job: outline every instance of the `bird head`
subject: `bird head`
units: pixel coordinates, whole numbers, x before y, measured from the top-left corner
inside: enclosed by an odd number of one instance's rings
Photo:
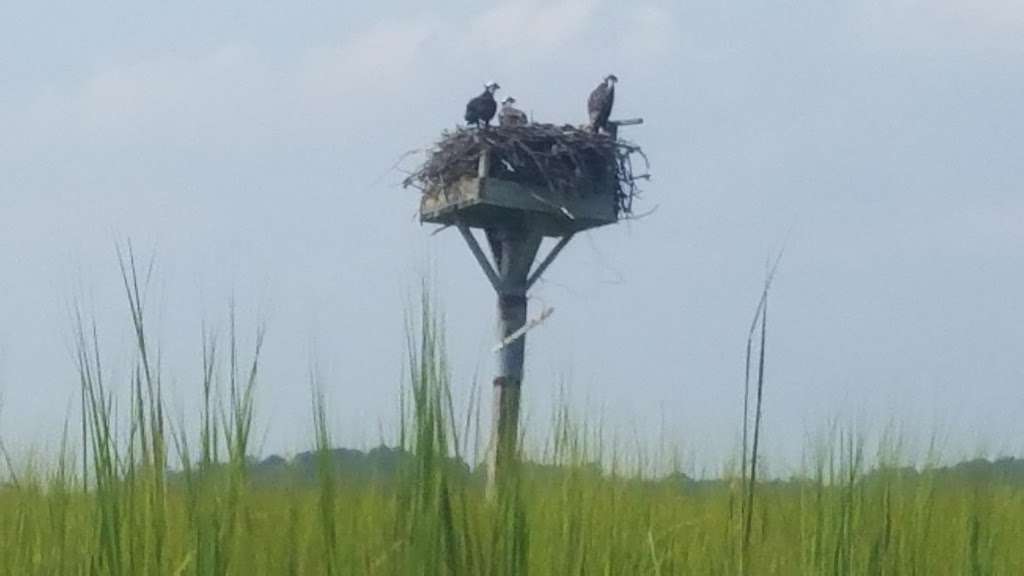
[[[517,100],[513,97],[509,96],[505,98],[504,98],[501,103],[503,105],[510,105],[514,104]]]
[[[611,85],[614,85],[618,80],[617,76],[614,75],[614,74],[610,74],[605,78],[605,82]]]
[[[493,95],[500,87],[497,82],[491,81],[485,85],[485,90]]]

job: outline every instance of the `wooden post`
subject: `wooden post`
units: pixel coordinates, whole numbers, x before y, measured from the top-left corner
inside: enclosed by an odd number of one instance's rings
[[[525,334],[500,347],[497,353],[495,377],[493,381],[492,425],[488,457],[488,496],[494,498],[505,470],[514,463],[518,453],[520,399],[525,355]],[[491,244],[499,282],[497,288],[498,321],[497,330],[499,343],[526,326],[528,306],[526,295],[531,268],[542,238],[540,234],[524,226],[488,230],[487,235]]]
[[[630,126],[643,124],[643,118],[633,118],[631,119],[608,121],[606,124],[606,130],[612,139],[617,139],[618,131],[619,127],[624,126]]]

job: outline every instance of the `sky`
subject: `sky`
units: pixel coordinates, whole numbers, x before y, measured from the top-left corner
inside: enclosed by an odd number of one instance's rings
[[[735,454],[740,424],[745,340],[768,260],[785,248],[770,304],[764,437],[770,459],[794,467],[808,443],[835,422],[874,432],[894,428],[911,440],[938,437],[951,453],[1022,454],[1024,391],[1024,111],[1024,4],[1010,0],[850,0],[843,2],[681,2],[586,0],[384,2],[353,3],[188,2],[22,3],[5,8],[0,31],[0,429],[7,444],[31,451],[54,446],[77,401],[70,311],[77,301],[96,320],[115,391],[123,395],[132,356],[127,305],[119,284],[116,247],[128,241],[156,268],[147,298],[172,411],[187,422],[196,415],[203,327],[226,334],[229,304],[235,301],[244,344],[262,321],[268,330],[257,408],[260,453],[294,453],[311,445],[310,373],[316,373],[328,396],[334,439],[347,446],[373,446],[394,431],[405,356],[404,322],[426,277],[444,312],[455,396],[463,405],[475,383],[488,391],[495,297],[458,234],[418,224],[416,191],[400,187],[410,150],[421,150],[460,121],[464,102],[493,79],[538,121],[582,123],[587,93],[609,72],[619,76],[615,116],[646,119],[623,135],[645,147],[653,176],[636,208],[647,216],[576,237],[531,295],[531,316],[550,306],[555,314],[527,336],[526,424],[539,438],[561,393],[579,416],[630,443],[680,446],[692,468],[711,469]]]

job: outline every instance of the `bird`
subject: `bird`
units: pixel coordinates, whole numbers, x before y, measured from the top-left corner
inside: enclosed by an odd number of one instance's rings
[[[593,133],[597,133],[602,129],[607,131],[608,125],[608,120],[611,113],[614,102],[615,90],[615,84],[618,80],[614,74],[609,74],[591,93],[588,99],[588,110],[590,122],[590,127]]]
[[[508,95],[501,103],[501,109],[498,115],[499,119],[499,126],[504,127],[509,127],[524,126],[528,124],[528,119],[526,114],[521,110],[515,107],[516,99]]]
[[[464,118],[467,123],[471,125],[475,125],[479,128],[482,123],[485,127],[489,125],[490,121],[494,116],[497,110],[497,103],[493,95],[500,87],[497,83],[492,81],[486,84],[484,92],[470,100],[467,104]]]

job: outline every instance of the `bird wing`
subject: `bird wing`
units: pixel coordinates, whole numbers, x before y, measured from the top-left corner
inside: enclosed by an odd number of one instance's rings
[[[484,93],[479,98],[480,101],[478,110],[480,119],[484,120],[485,122],[489,122],[495,115],[497,111],[497,103],[490,93]]]
[[[475,122],[485,117],[486,97],[482,94],[469,100],[466,106],[465,119],[468,122]]]
[[[588,99],[588,112],[591,114],[599,113],[604,107],[604,102],[607,97],[608,89],[605,83],[601,82],[591,93]]]

